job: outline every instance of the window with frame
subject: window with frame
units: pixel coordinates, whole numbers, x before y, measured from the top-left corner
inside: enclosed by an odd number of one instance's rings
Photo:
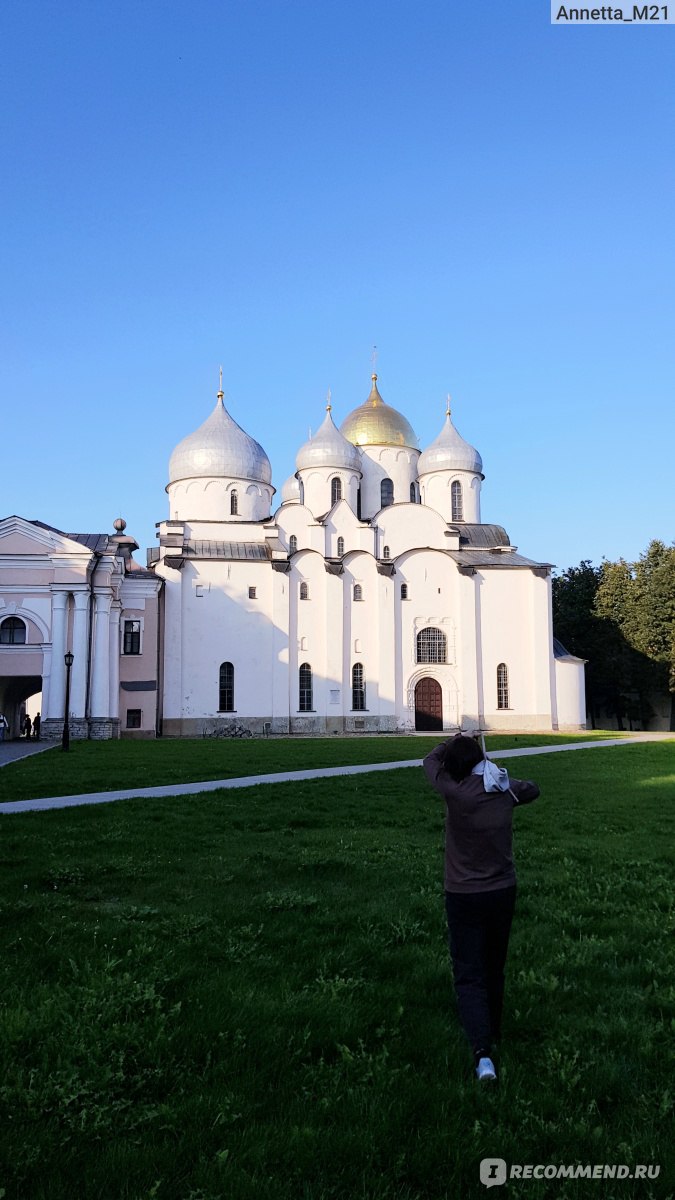
[[[300,587],[300,600],[309,600],[309,587],[307,582],[301,582]]]
[[[361,487],[359,486],[357,490],[357,519],[360,520],[362,519],[362,500]]]
[[[452,520],[463,521],[463,504],[462,485],[458,480],[454,480],[451,485],[451,502]]]
[[[506,663],[500,663],[497,668],[497,705],[498,709],[509,709],[509,692],[508,669]]]
[[[331,505],[334,505],[338,501],[342,499],[342,480],[338,477],[334,477],[331,481]]]
[[[293,553],[297,552],[298,546],[298,540],[296,535],[292,534],[289,538],[289,552]]]
[[[123,655],[136,655],[140,654],[141,624],[140,620],[132,620],[124,620],[123,641]]]
[[[416,645],[417,657],[417,663],[445,663],[447,659],[447,640],[443,631],[435,627],[426,627],[417,634]]]
[[[364,666],[360,663],[355,663],[352,669],[352,710],[357,711],[364,711],[366,707],[366,692],[364,672]]]
[[[413,481],[410,485],[410,503],[417,503],[417,491],[416,486]]]
[[[12,616],[4,619],[0,625],[0,644],[5,645],[18,645],[26,643],[26,625],[22,619]]]
[[[401,600],[408,600],[408,586],[406,583],[402,583],[400,588],[400,592]]]
[[[128,709],[126,716],[126,729],[140,729],[142,722],[142,709]]]
[[[353,601],[363,601],[363,592],[361,584],[355,583],[353,589]]]
[[[383,560],[390,560],[390,548],[388,544],[383,547]]]
[[[312,673],[311,666],[307,663],[303,663],[299,669],[299,711],[309,712],[313,710],[312,681]]]
[[[381,481],[381,507],[383,508],[392,505],[394,501],[394,489],[393,480],[386,478]]]
[[[238,515],[238,492],[233,489],[230,494],[230,511],[231,515]]]
[[[345,542],[344,537],[340,536],[337,540],[337,553],[338,557],[343,557],[345,550]]]
[[[225,662],[221,664],[219,672],[219,711],[234,711],[234,668],[232,662]]]
[[[248,593],[249,599],[257,599],[257,590],[255,586],[249,586]]]

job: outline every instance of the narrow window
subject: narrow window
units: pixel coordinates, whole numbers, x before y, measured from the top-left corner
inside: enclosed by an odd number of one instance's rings
[[[408,600],[408,585],[404,583],[401,584],[400,592],[401,600]]]
[[[238,494],[236,490],[232,490],[230,497],[230,509],[231,515],[238,515]]]
[[[413,481],[410,485],[410,503],[416,503],[417,499],[416,486]]]
[[[343,557],[345,549],[345,544],[344,537],[338,537],[337,542],[337,553],[338,557]]]
[[[140,654],[140,640],[141,624],[139,620],[124,620],[123,643],[123,654],[128,655],[136,655]]]
[[[307,663],[303,663],[299,669],[299,711],[312,711],[312,673],[311,666]]]
[[[26,644],[26,625],[22,620],[16,617],[7,617],[0,625],[0,644],[11,645]]]
[[[131,729],[141,729],[142,710],[138,709],[127,709],[126,728]]]
[[[309,588],[307,582],[302,582],[300,585],[300,600],[309,600]]]
[[[358,584],[354,584],[353,593],[353,597],[354,601],[363,601],[362,585]]]
[[[291,534],[289,540],[289,551],[291,554],[297,552],[298,546],[298,542],[296,534]]]
[[[381,507],[385,507],[394,503],[394,486],[392,480],[388,478],[386,478],[381,481]]]
[[[257,598],[257,590],[255,586],[250,586],[248,590],[249,599],[253,599]]]
[[[357,492],[357,519],[360,520],[362,519],[362,507],[361,492],[361,488],[359,485]]]
[[[445,663],[447,659],[447,646],[445,634],[440,629],[433,627],[427,627],[419,632],[417,636],[417,663]]]
[[[500,663],[497,668],[497,705],[498,709],[509,709],[509,696],[508,669],[506,663]]]
[[[352,667],[352,709],[358,711],[364,711],[366,707],[366,694],[364,674],[364,669],[362,664],[358,663]]]
[[[219,680],[219,711],[234,711],[234,668],[232,662],[226,662],[220,665]]]
[[[342,483],[339,477],[334,477],[331,482],[331,505],[334,505],[338,501],[342,499]]]
[[[461,484],[458,480],[454,480],[451,485],[451,500],[452,520],[463,521],[463,503],[462,488]]]
[[[390,547],[386,544],[383,549],[383,559],[385,560],[389,560],[390,558]]]

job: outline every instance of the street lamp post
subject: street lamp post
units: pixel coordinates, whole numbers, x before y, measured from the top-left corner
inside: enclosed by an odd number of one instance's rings
[[[70,744],[69,715],[70,689],[70,674],[74,659],[74,655],[70,651],[65,654],[64,659],[66,670],[65,708],[62,741],[62,751],[68,751]]]

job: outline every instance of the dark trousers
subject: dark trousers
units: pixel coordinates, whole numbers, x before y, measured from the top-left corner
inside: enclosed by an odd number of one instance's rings
[[[494,891],[473,893],[445,893],[451,959],[460,1020],[476,1057],[482,1053],[490,1055],[492,1041],[500,1037],[504,989],[504,971],[516,894],[516,885]]]

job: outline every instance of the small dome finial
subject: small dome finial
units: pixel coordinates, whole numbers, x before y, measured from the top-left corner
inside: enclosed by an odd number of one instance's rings
[[[445,416],[451,416],[451,396],[449,392],[447,395],[446,407],[446,411]]]
[[[222,401],[224,398],[224,393],[222,387],[223,373],[223,369],[221,365],[219,368],[219,390],[217,394],[217,398]]]
[[[123,518],[119,517],[113,522],[113,526],[117,533],[119,534],[123,533],[126,528],[126,522]]]
[[[332,403],[331,390],[329,387],[327,391],[326,406],[326,411],[330,413],[332,410]]]

